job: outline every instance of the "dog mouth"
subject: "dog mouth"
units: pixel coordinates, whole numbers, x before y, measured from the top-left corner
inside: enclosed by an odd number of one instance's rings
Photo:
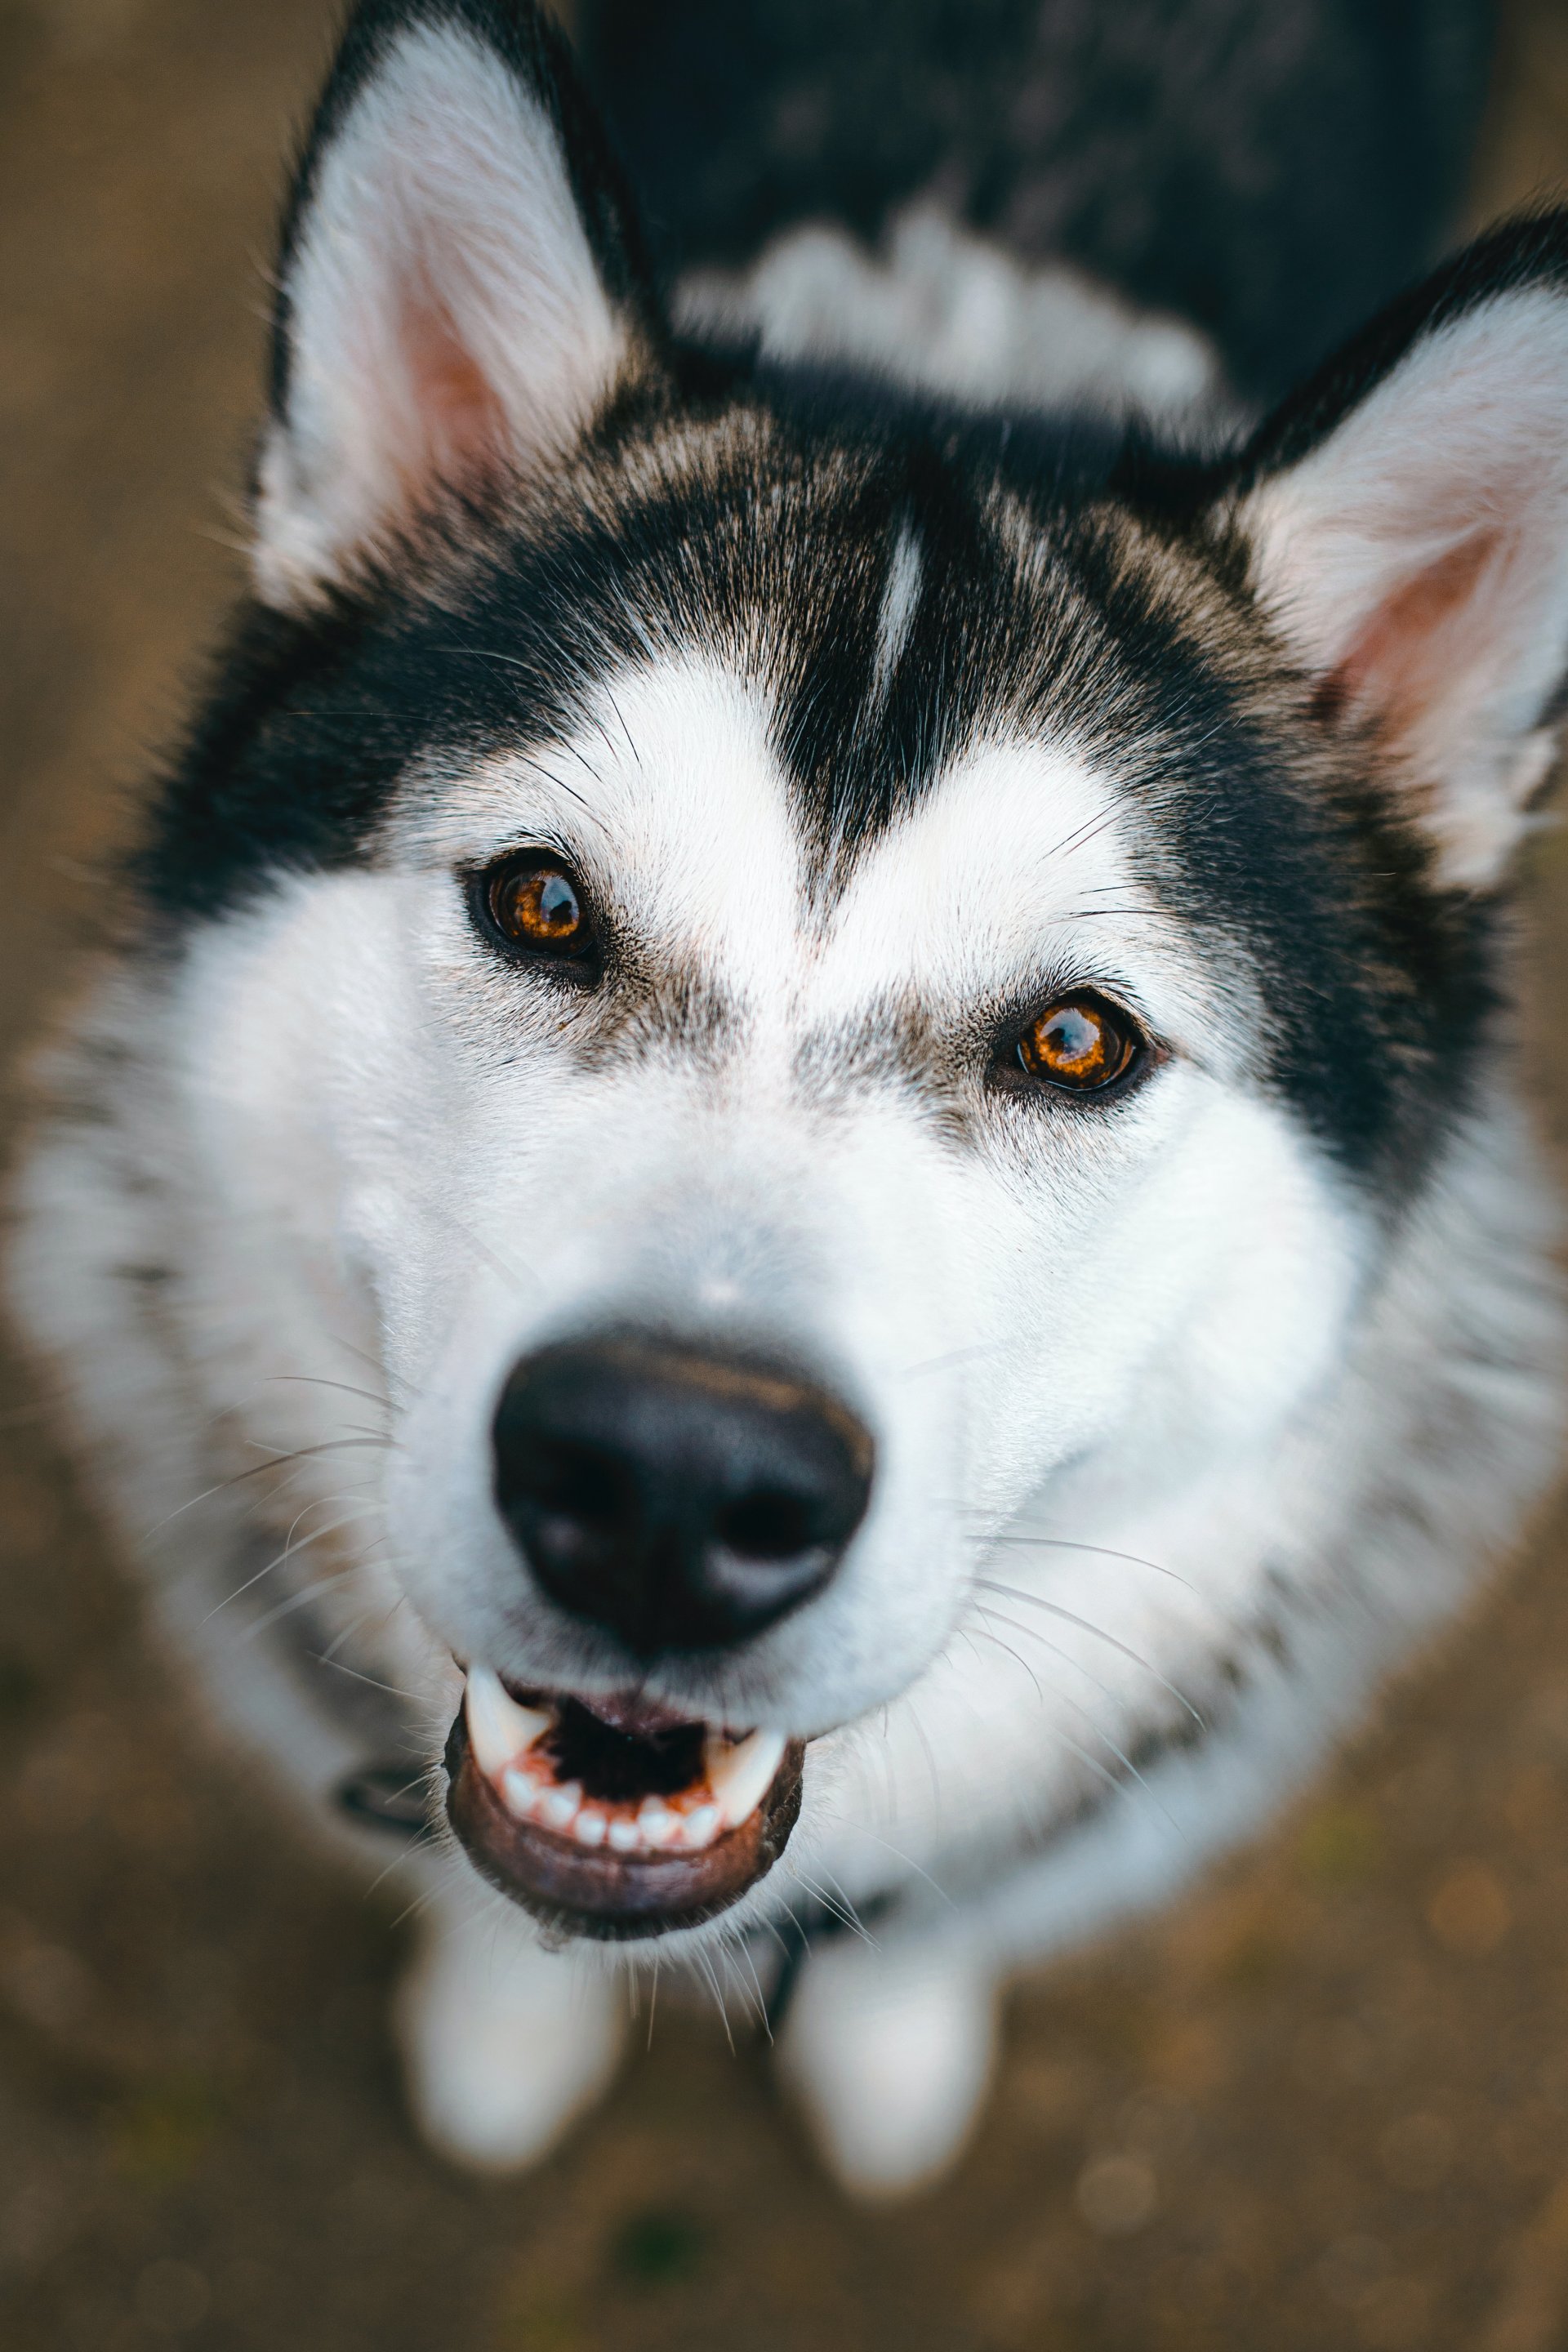
[[[519,1690],[482,1665],[473,1665],[447,1745],[447,1818],[479,1871],[499,1890],[557,1928],[611,1941],[652,1937],[711,1919],[768,1873],[784,1851],[799,1812],[804,1742],[764,1728],[740,1734],[682,1717],[637,1697],[576,1696]]]

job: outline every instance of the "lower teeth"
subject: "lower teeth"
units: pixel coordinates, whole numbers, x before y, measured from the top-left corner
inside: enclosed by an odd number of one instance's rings
[[[536,1823],[592,1851],[605,1845],[620,1855],[700,1850],[751,1817],[765,1797],[782,1762],[786,1742],[782,1735],[758,1731],[732,1744],[709,1735],[703,1775],[688,1789],[668,1796],[650,1795],[635,1803],[586,1801],[581,1782],[558,1783],[542,1743],[556,1721],[552,1714],[518,1705],[489,1669],[474,1666],[468,1675],[464,1705],[470,1747],[477,1763],[515,1820]]]

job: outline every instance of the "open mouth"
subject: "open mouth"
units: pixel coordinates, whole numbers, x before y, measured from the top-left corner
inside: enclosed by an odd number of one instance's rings
[[[500,1891],[552,1924],[603,1939],[641,1938],[703,1922],[731,1904],[769,1870],[784,1851],[799,1810],[804,1743],[764,1729],[738,1734],[684,1718],[638,1699],[515,1691],[486,1667],[473,1665],[447,1748],[448,1818],[477,1867]]]

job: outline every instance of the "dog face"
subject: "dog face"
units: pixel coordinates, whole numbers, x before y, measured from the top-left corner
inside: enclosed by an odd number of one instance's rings
[[[987,1633],[982,1568],[1028,1509],[1061,1546],[1259,1477],[1333,1380],[1393,1230],[1436,1169],[1489,1042],[1489,896],[1545,758],[1544,713],[1564,662],[1564,303],[1549,236],[1450,277],[1223,466],[1153,459],[1040,421],[868,414],[672,344],[658,324],[614,178],[553,37],[510,9],[449,4],[361,11],[322,106],[285,238],[274,405],[258,470],[256,613],[156,821],[149,885],[184,940],[176,1034],[213,1202],[208,1286],[237,1380],[363,1345],[386,1381],[385,1550],[356,1571],[433,1697],[469,1675],[449,1755],[453,1821],[481,1870],[566,1930],[618,1937],[698,1927],[752,1891],[875,1723],[896,1752],[925,1705],[961,1790],[1008,1781],[1023,1818],[1071,1802],[1085,1769],[1080,1720],[1002,1722],[972,1639]],[[1158,1733],[1261,1617],[1264,1571],[1210,1548],[1197,1600],[1033,1552],[1021,1570],[1066,1626],[1090,1595],[1112,1753]]]

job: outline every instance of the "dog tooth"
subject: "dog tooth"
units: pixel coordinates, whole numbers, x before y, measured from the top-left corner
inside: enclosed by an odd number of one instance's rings
[[[507,1769],[501,1776],[501,1790],[509,1811],[519,1821],[530,1819],[539,1805],[544,1785],[535,1775],[513,1766]]]
[[[609,1846],[617,1853],[627,1853],[638,1850],[644,1841],[637,1821],[622,1815],[612,1818],[609,1822],[607,1835]]]
[[[499,1677],[487,1667],[476,1665],[469,1668],[465,1696],[465,1711],[470,1745],[481,1772],[492,1779],[549,1728],[552,1718],[547,1713],[521,1706],[507,1693]]]
[[[645,1800],[637,1816],[637,1827],[641,1843],[657,1849],[672,1842],[679,1829],[679,1818],[659,1799],[651,1797]]]
[[[684,1844],[693,1848],[703,1847],[711,1842],[721,1824],[722,1816],[719,1805],[702,1803],[684,1817]]]
[[[767,1792],[783,1759],[787,1742],[784,1734],[759,1729],[732,1748],[725,1748],[710,1739],[708,1746],[707,1770],[710,1785],[731,1826],[737,1826],[751,1817]]]
[[[606,1816],[600,1811],[585,1809],[579,1812],[574,1827],[574,1833],[577,1841],[586,1846],[596,1847],[605,1842],[607,1827]]]
[[[537,1817],[554,1829],[564,1830],[571,1824],[578,1811],[583,1794],[581,1784],[573,1782],[546,1788],[537,1805]]]

